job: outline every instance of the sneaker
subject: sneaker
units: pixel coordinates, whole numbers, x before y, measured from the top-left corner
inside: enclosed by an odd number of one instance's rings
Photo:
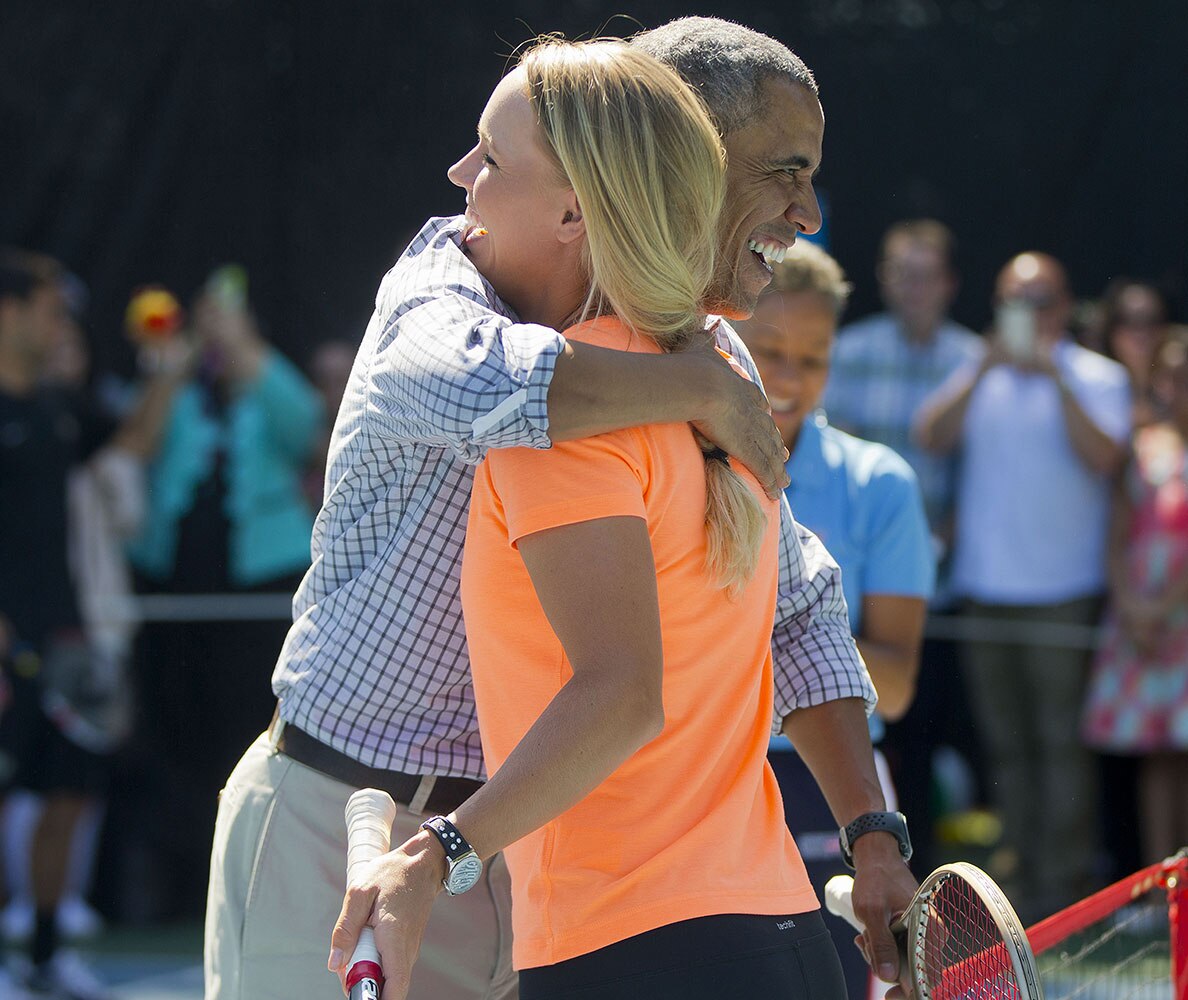
[[[31,995],[23,986],[19,980],[11,974],[7,968],[0,966],[0,1000],[30,1000]]]
[[[96,937],[103,930],[104,922],[99,913],[90,906],[80,896],[69,896],[62,899],[57,907],[56,918],[57,928],[63,938],[73,941]]]
[[[18,897],[13,899],[0,913],[0,932],[8,943],[22,943],[27,941],[32,937],[35,920],[35,910],[32,900]]]
[[[46,965],[34,970],[28,981],[28,988],[36,995],[50,995],[61,1000],[114,1000],[108,990],[78,953],[70,949],[59,949]]]

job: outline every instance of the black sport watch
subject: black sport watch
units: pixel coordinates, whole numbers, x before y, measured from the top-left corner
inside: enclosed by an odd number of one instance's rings
[[[443,884],[448,895],[459,895],[469,890],[479,881],[483,868],[483,862],[452,822],[442,816],[434,816],[424,822],[420,826],[435,835],[444,848],[447,861],[447,872]]]
[[[879,831],[891,833],[897,839],[901,856],[906,863],[913,854],[906,818],[902,812],[870,812],[861,815],[839,830],[839,842],[842,858],[848,867],[854,868],[852,849],[854,843],[861,837],[869,833]]]

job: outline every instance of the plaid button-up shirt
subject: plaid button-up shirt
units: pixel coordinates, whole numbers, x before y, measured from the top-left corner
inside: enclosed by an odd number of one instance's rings
[[[294,598],[294,620],[272,679],[282,719],[368,766],[414,773],[482,778],[484,774],[459,592],[459,574],[474,466],[489,447],[547,446],[547,390],[564,339],[551,329],[518,322],[457,246],[462,219],[431,219],[383,281],[338,414],[329,454],[323,505],[313,529],[311,567]],[[861,697],[873,708],[874,690],[851,638],[838,568],[814,536],[794,523],[785,501],[781,518],[779,599],[773,639],[777,714],[843,697]],[[722,323],[718,340],[757,379],[754,366],[733,331]]]

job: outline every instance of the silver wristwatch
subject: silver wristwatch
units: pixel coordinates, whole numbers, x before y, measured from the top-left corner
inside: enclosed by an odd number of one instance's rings
[[[483,869],[483,862],[452,822],[442,816],[435,816],[423,822],[420,826],[435,835],[444,848],[447,861],[447,873],[443,883],[447,893],[453,896],[459,895],[471,889],[479,880]]]

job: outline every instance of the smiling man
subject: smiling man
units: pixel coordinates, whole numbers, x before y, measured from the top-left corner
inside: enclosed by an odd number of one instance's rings
[[[814,78],[803,62],[783,45],[751,30],[715,18],[685,18],[638,36],[634,43],[673,67],[703,96],[722,134],[728,162],[726,199],[719,223],[721,253],[707,308],[736,320],[749,316],[772,277],[772,265],[783,258],[800,233],[815,233],[822,221],[812,181],[821,164],[824,120]],[[853,646],[848,634],[841,646],[804,633],[791,645],[783,623],[778,622],[772,639],[777,658],[776,701],[784,733],[792,740],[820,786],[839,827],[876,814],[875,833],[856,842],[857,900],[869,929],[864,945],[880,976],[894,978],[898,958],[886,924],[908,899],[914,882],[900,856],[905,844],[882,822],[886,805],[873,762],[863,701],[849,671]],[[429,833],[420,833],[402,844],[370,885],[353,887],[334,936],[331,967],[339,967],[351,951],[359,928],[374,917],[392,995],[404,997],[409,968],[428,917],[428,904],[439,894],[446,867],[441,848]],[[755,370],[733,331],[723,322],[719,328],[719,344]],[[453,180],[466,186],[471,199],[484,179],[476,162],[471,170],[453,170]],[[429,931],[456,900],[446,899],[435,908]],[[482,131],[474,156],[496,156],[483,148]],[[824,614],[808,632],[829,629]],[[813,677],[806,686],[795,677],[804,669]],[[808,548],[820,553],[819,542],[809,535]],[[805,652],[808,644],[810,659],[790,662]]]
[[[722,217],[723,267],[734,266],[731,273],[720,273],[716,285],[718,311],[731,318],[742,318],[752,313],[759,296],[771,279],[771,264],[781,262],[800,232],[815,233],[821,226],[821,214],[812,183],[821,162],[825,118],[814,91],[806,84],[775,76],[760,84],[758,115],[725,132],[724,141],[728,156],[727,195]]]
[[[814,77],[802,60],[780,43],[750,29],[713,18],[686,17],[635,37],[634,43],[677,70],[702,95],[722,135],[728,161],[726,198],[720,219],[721,250],[709,310],[731,319],[747,318],[772,278],[772,264],[781,260],[800,233],[815,233],[821,226],[821,213],[812,183],[822,161],[824,118]]]
[[[474,219],[431,220],[386,278],[336,425],[326,500],[314,531],[314,565],[295,598],[295,621],[273,677],[280,719],[246,754],[227,784],[216,830],[207,921],[207,997],[305,993],[319,972],[309,953],[325,936],[342,896],[346,856],[342,806],[355,787],[390,788],[400,805],[381,894],[353,891],[350,915],[336,930],[331,967],[343,965],[361,923],[382,912],[377,937],[390,979],[384,996],[405,996],[412,959],[424,941],[409,995],[437,1000],[513,997],[506,870],[496,855],[477,889],[457,898],[440,894],[447,863],[440,844],[419,824],[436,813],[452,815],[484,776],[457,591],[458,567],[473,465],[490,447],[535,446],[643,423],[712,419],[708,428],[725,450],[747,446],[755,463],[742,456],[775,496],[784,482],[782,445],[768,415],[754,419],[755,398],[718,379],[712,352],[650,356],[651,372],[634,367],[641,356],[601,357],[540,324],[555,320],[533,286],[498,260],[499,229],[523,220],[489,216],[476,204]],[[724,136],[729,161],[722,261],[709,308],[727,316],[747,316],[770,277],[769,260],[821,223],[811,178],[820,164],[824,122],[811,72],[775,40],[717,19],[689,18],[645,34],[637,42],[700,88]],[[779,720],[814,770],[840,823],[884,809],[865,723],[875,693],[850,636],[837,568],[815,537],[794,523],[785,504],[781,517],[780,582],[773,642]],[[886,924],[915,889],[894,836],[880,831],[856,841],[856,907],[867,917],[873,953],[890,976],[898,959]],[[472,198],[500,165],[498,136],[494,144],[460,160],[454,178]],[[724,322],[717,343],[755,374],[744,347]],[[516,302],[501,299],[483,276],[493,268]],[[681,381],[711,390],[677,399],[672,388]],[[664,365],[694,366],[693,375],[665,375]]]

